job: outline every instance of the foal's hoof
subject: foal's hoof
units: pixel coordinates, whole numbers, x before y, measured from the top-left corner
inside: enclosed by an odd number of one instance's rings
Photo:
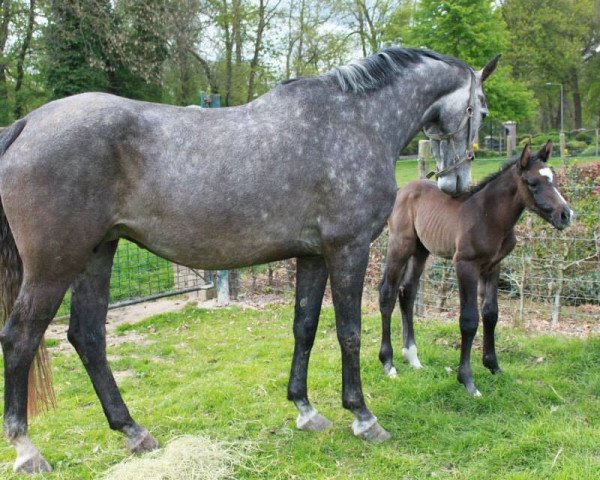
[[[298,415],[296,424],[298,429],[306,431],[323,431],[327,429],[333,425],[333,423],[321,415],[315,410],[308,415]]]
[[[30,474],[43,473],[47,473],[52,472],[52,468],[44,458],[38,453],[34,456],[15,462],[14,467],[14,471],[17,473],[25,473]]]
[[[357,420],[354,421],[352,426],[354,435],[364,440],[377,443],[387,441],[392,436],[387,431],[380,426],[375,417],[372,421],[366,422],[360,422]]]
[[[158,443],[147,430],[143,429],[139,434],[132,438],[128,438],[127,446],[130,451],[135,454],[140,454],[152,451],[159,447]]]
[[[490,371],[493,375],[498,374],[502,374],[503,372],[503,370],[498,366],[494,367],[496,368],[489,368]]]

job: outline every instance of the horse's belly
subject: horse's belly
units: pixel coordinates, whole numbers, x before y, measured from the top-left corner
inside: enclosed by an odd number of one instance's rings
[[[264,228],[247,229],[233,228],[223,224],[220,228],[195,228],[190,223],[164,228],[145,228],[133,229],[125,226],[120,229],[120,236],[128,238],[156,254],[176,263],[194,268],[209,269],[229,269],[259,264],[299,256],[320,254],[320,241],[316,236],[306,232],[297,238],[286,235],[281,235]]]

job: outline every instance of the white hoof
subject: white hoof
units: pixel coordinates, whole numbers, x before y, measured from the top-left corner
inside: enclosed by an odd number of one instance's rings
[[[397,378],[397,369],[396,371],[395,367],[391,367],[389,371],[387,373],[388,377],[394,379],[392,378]]]
[[[411,345],[408,349],[403,347],[402,352],[403,356],[414,369],[421,369],[422,365],[419,360],[417,354],[417,349],[416,345]]]

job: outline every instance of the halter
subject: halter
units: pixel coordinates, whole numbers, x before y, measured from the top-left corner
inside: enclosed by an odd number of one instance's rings
[[[423,128],[424,134],[428,137],[431,142],[435,141],[439,142],[443,140],[449,140],[451,146],[454,152],[454,163],[442,170],[438,170],[429,172],[426,176],[428,179],[434,176],[438,178],[456,169],[463,164],[474,161],[474,151],[467,146],[465,153],[465,157],[461,159],[457,151],[454,140],[457,134],[467,127],[467,138],[469,143],[466,145],[471,145],[472,131],[472,119],[474,112],[473,108],[475,97],[476,79],[474,74],[471,70],[470,94],[469,103],[465,111],[465,115],[462,119],[457,129],[452,132],[444,134],[435,134],[430,132]]]

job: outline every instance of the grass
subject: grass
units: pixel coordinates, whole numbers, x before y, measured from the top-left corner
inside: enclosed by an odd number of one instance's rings
[[[234,476],[241,479],[377,479],[381,478],[416,479],[595,479],[600,468],[600,397],[600,339],[579,340],[545,336],[528,336],[500,325],[498,335],[499,359],[506,373],[493,377],[480,365],[480,344],[474,348],[474,375],[483,398],[472,399],[445,369],[458,363],[458,329],[455,323],[420,322],[416,327],[421,359],[426,368],[415,372],[397,358],[398,379],[385,378],[377,358],[380,328],[378,316],[368,314],[363,322],[362,375],[367,403],[394,437],[388,443],[373,445],[354,438],[350,432],[351,414],[340,407],[341,367],[332,308],[323,311],[309,373],[309,393],[316,407],[335,424],[331,430],[320,433],[299,432],[295,428],[295,409],[285,398],[293,344],[291,307],[274,306],[261,311],[238,309],[202,310],[190,306],[181,312],[150,317],[138,324],[121,326],[116,334],[125,336],[134,331],[145,336],[145,341],[126,342],[108,349],[114,371],[130,373],[121,380],[121,390],[134,417],[163,444],[181,434],[200,435],[241,445],[245,455]],[[32,439],[55,468],[52,479],[94,479],[127,456],[121,435],[109,430],[92,387],[76,355],[51,349],[53,356],[59,408],[30,422]],[[13,449],[4,443],[0,449],[0,478],[12,479]],[[398,353],[400,331],[394,330],[394,342]]]
[[[472,177],[474,182],[480,181],[488,175],[498,170],[503,163],[507,161],[506,157],[492,157],[490,158],[476,158],[472,165]],[[396,179],[399,187],[418,178],[418,168],[416,159],[410,159],[397,162],[396,167]],[[571,157],[566,160],[568,165],[577,162],[586,162],[598,160],[596,157]],[[551,158],[550,163],[553,167],[558,168],[561,164],[561,158]],[[433,160],[429,160],[428,163],[429,170],[434,169],[435,164]]]

